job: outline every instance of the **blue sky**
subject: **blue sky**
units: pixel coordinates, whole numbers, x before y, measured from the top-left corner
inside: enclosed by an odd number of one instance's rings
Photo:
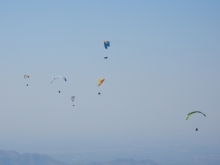
[[[81,150],[107,147],[120,148],[126,147],[130,148],[161,147],[166,144],[179,149],[186,146],[213,147],[220,146],[219,118],[220,81],[219,75],[220,71],[220,22],[219,1],[213,1],[122,1],[62,1],[54,0],[42,1],[0,1],[0,62],[0,72],[2,76],[0,83],[1,98],[0,113],[0,128],[1,136],[0,149],[15,150],[19,152],[51,152],[72,151],[77,148]],[[204,112],[207,116],[195,115],[189,121],[185,120],[186,113],[196,110]],[[106,79],[101,88],[102,96],[98,95],[97,79],[101,77]],[[67,82],[58,80],[52,84],[50,82],[52,78],[61,74],[67,78]],[[106,51],[103,46],[103,40],[109,40],[112,46]],[[28,87],[26,87],[27,81],[23,79],[23,74],[29,74]],[[74,108],[69,97],[73,95],[76,95]],[[61,95],[56,91],[61,90]],[[106,60],[102,57],[110,57]],[[199,131],[195,132],[197,126]],[[212,154],[216,153],[214,148]]]

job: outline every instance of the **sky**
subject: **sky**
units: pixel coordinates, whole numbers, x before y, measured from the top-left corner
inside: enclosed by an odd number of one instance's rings
[[[197,1],[180,0],[156,1],[107,0],[83,1],[56,0],[20,1],[10,0],[12,1],[0,1],[0,71],[1,75],[0,86],[0,130],[1,134],[0,149],[7,150],[14,150],[20,153],[31,152],[44,153],[54,155],[67,154],[77,158],[67,161],[100,160],[95,154],[106,153],[102,158],[111,159],[119,157],[145,159],[152,159],[161,163],[170,164],[189,158],[189,164],[220,164],[220,158],[220,133],[219,128],[220,108],[220,30],[220,2],[216,0],[208,1],[201,0]],[[193,115],[189,120],[185,120],[186,115],[192,111],[201,111],[205,113],[206,117],[200,114]],[[55,76],[65,76],[68,80],[57,79],[54,83],[50,83]],[[100,77],[106,79],[101,87],[97,87],[97,82]],[[103,45],[104,40],[110,41],[110,47],[106,50]],[[24,74],[30,74],[30,79],[24,79]],[[75,102],[71,102],[70,96],[75,96]],[[88,153],[92,154],[91,158],[88,158]],[[196,133],[195,128],[200,129]],[[175,154],[175,160],[171,157]],[[108,55],[108,59],[103,58]],[[203,155],[207,155],[199,159]]]

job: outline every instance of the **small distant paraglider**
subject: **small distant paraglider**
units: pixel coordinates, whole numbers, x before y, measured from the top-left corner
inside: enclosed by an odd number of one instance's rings
[[[71,96],[71,101],[74,102],[75,96]],[[74,105],[73,104],[73,106],[74,106]]]
[[[53,81],[59,78],[62,78],[66,83],[67,79],[63,76],[58,76],[54,77],[51,81],[52,84],[53,82]],[[58,92],[61,93],[60,89]]]
[[[28,75],[24,75],[24,79],[29,79],[31,77]],[[29,84],[25,85],[28,86],[28,85]]]
[[[99,78],[98,81],[98,87],[101,86],[105,79],[101,78]],[[99,92],[98,94],[100,95],[102,93]]]
[[[187,113],[186,120],[188,120],[188,118],[192,115],[196,113],[198,113],[203,114],[206,118],[206,116],[203,112],[197,111],[193,111],[192,113],[191,111],[188,115]],[[198,128],[194,129],[197,131],[198,131]]]
[[[110,41],[106,41],[105,39],[104,44],[105,49],[108,49],[106,48],[110,47]],[[107,56],[103,58],[105,59],[109,58],[107,57]]]

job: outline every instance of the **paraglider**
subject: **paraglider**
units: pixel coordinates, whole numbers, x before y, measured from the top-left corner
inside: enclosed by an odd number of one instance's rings
[[[187,113],[186,120],[188,120],[188,118],[192,115],[196,113],[200,113],[204,115],[205,117],[207,116],[203,113],[199,111],[192,111],[194,112],[190,112],[188,115]]]
[[[51,81],[52,84],[53,82],[53,81],[59,78],[62,78],[66,83],[67,79],[63,76],[58,76],[54,77]],[[61,93],[60,89],[58,92]]]
[[[186,120],[188,120],[188,118],[192,115],[196,113],[199,113],[205,116],[206,118],[206,116],[203,112],[197,111],[192,111],[194,112],[190,112],[188,115],[187,113]],[[198,128],[194,129],[197,131],[198,131]]]
[[[99,78],[98,81],[98,87],[101,86],[105,79],[101,78]],[[98,94],[100,95],[102,93],[99,92]]]
[[[104,44],[105,49],[108,49],[106,48],[110,47],[110,41],[106,41],[105,39]],[[105,59],[109,58],[107,57],[107,56],[103,58]]]
[[[31,77],[28,75],[24,75],[24,79],[29,79]],[[28,85],[29,84],[25,85],[28,86]]]
[[[71,101],[74,102],[75,96],[71,96]],[[74,105],[73,104],[73,106],[74,106]]]

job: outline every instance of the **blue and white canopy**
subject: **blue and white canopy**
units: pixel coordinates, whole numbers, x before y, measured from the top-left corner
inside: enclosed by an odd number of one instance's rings
[[[110,41],[104,41],[104,46],[106,50],[109,46],[110,48]]]
[[[61,78],[65,80],[66,81],[68,80],[63,76],[57,76],[53,78],[51,82],[51,83],[58,78]]]

